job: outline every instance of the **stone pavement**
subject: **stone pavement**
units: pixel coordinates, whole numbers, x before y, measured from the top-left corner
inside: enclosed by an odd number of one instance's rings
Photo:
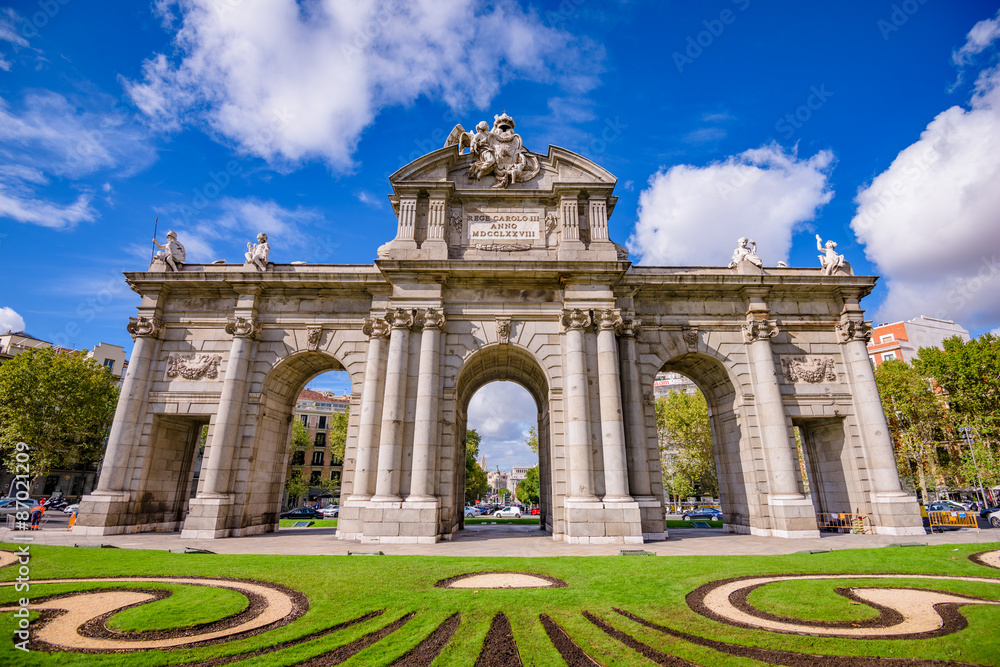
[[[877,548],[899,543],[944,544],[994,544],[1000,541],[1000,529],[985,529],[978,533],[971,528],[930,535],[900,537],[876,535],[827,534],[816,539],[790,539],[729,534],[719,529],[672,529],[668,540],[637,545],[582,545],[553,540],[550,534],[530,525],[471,525],[456,535],[455,539],[434,544],[366,544],[336,539],[336,528],[285,528],[276,533],[247,537],[216,539],[180,539],[180,533],[145,533],[109,536],[76,536],[53,521],[43,530],[32,534],[34,545],[93,546],[107,544],[122,548],[165,550],[182,550],[188,547],[205,549],[223,554],[266,554],[345,555],[351,552],[382,552],[388,555],[424,555],[470,557],[536,557],[617,555],[620,550],[639,548],[663,556],[712,555],[772,555],[793,553],[802,550]],[[11,542],[12,532],[4,527],[0,532],[0,542]]]

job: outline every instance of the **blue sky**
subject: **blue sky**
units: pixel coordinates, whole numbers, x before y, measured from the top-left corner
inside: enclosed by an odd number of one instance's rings
[[[258,231],[269,232],[273,262],[369,263],[395,231],[386,176],[408,161],[439,146],[456,121],[468,128],[504,109],[513,116],[527,148],[544,154],[551,143],[586,155],[617,175],[619,202],[610,222],[612,236],[645,265],[726,264],[737,236],[750,235],[767,264],[817,265],[814,234],[834,239],[857,272],[883,276],[865,305],[872,320],[893,321],[923,314],[957,320],[975,334],[1000,329],[997,252],[1000,242],[1000,74],[996,47],[1000,26],[997,2],[881,1],[819,3],[718,0],[707,2],[469,2],[461,0],[413,0],[395,3],[222,0],[93,3],[54,0],[14,3],[0,12],[0,328],[25,328],[35,336],[70,347],[91,347],[101,341],[132,347],[124,325],[138,303],[119,274],[146,268],[156,217],[161,238],[175,228],[192,261],[237,260]]]

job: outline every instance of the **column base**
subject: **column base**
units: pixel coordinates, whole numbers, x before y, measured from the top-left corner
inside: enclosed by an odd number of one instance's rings
[[[567,499],[564,503],[566,513],[564,541],[573,544],[642,544],[644,540],[639,503],[634,501],[628,502],[612,502],[572,500]]]
[[[768,497],[768,504],[770,511],[770,536],[791,539],[818,538],[820,534],[817,526],[815,508],[810,499],[800,495],[776,495]]]
[[[356,540],[368,544],[402,544],[411,543],[425,544],[438,542],[441,538],[438,528],[438,518],[441,502],[439,498],[405,500],[379,500],[374,497],[368,501],[355,503],[342,507],[338,525],[337,535],[339,539]]]
[[[76,522],[72,532],[81,535],[110,535],[126,533],[128,526],[130,495],[127,491],[96,490],[92,493],[84,496],[81,500]]]
[[[873,514],[872,521],[876,534],[895,535],[926,535],[919,506],[915,497],[902,492],[895,493],[876,494],[872,500],[872,508]]]
[[[639,506],[644,541],[662,541],[668,539],[669,535],[666,525],[663,504],[654,496],[638,496],[633,498]]]
[[[233,507],[233,499],[229,496],[213,495],[211,496],[199,496],[190,500],[188,505],[189,512],[182,528],[180,538],[185,539],[214,539],[228,537],[232,535],[230,523]]]

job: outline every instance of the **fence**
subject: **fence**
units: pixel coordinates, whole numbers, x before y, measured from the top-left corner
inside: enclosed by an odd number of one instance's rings
[[[867,514],[849,513],[817,513],[817,523],[819,531],[830,532],[864,534],[875,534],[870,519]]]
[[[974,528],[979,532],[977,520],[977,512],[971,511],[931,511],[927,513],[929,525],[932,533],[935,526],[942,528],[959,528],[970,527]]]

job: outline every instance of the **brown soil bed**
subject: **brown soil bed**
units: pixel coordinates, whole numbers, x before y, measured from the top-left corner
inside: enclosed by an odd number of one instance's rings
[[[594,660],[578,645],[572,639],[553,619],[546,614],[541,614],[539,618],[548,636],[566,663],[568,667],[600,667],[599,663]]]
[[[513,632],[508,619],[503,613],[498,613],[494,617],[485,639],[483,647],[474,667],[523,667],[515,641],[514,643]]]
[[[433,662],[447,644],[461,623],[461,614],[455,613],[438,626],[431,634],[413,649],[399,659],[392,663],[391,667],[427,667]]]

